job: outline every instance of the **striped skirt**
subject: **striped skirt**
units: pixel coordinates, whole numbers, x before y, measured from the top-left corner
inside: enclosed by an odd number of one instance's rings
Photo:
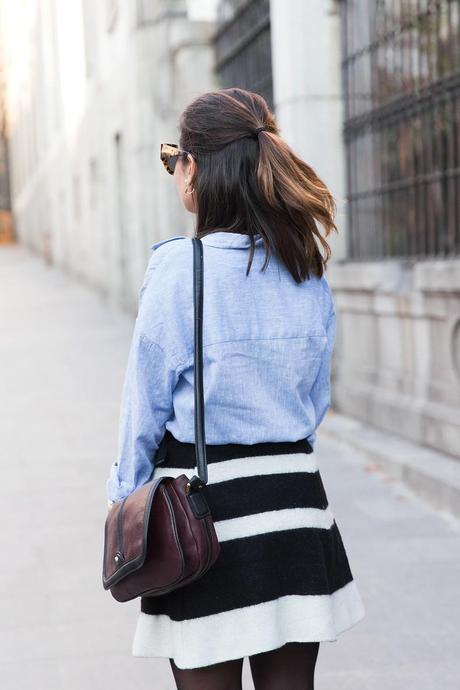
[[[208,571],[196,581],[164,595],[155,597],[142,597],[132,648],[133,657],[171,657],[179,668],[195,668],[279,648],[288,642],[332,641],[364,617],[364,605],[352,574],[337,523],[330,508],[318,467],[316,456],[307,440],[292,442],[267,442],[250,445],[235,444],[207,445],[208,483],[204,489],[210,507],[221,549],[218,559]],[[165,458],[155,469],[155,476],[193,475],[195,466],[195,445],[177,441],[168,430],[165,436]]]

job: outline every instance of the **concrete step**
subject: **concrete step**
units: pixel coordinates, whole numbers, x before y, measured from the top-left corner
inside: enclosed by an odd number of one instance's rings
[[[400,481],[418,496],[439,511],[460,520],[460,460],[390,433],[330,409],[327,414],[318,432],[335,440],[340,441],[356,451],[367,461],[373,462],[375,471],[383,471]]]

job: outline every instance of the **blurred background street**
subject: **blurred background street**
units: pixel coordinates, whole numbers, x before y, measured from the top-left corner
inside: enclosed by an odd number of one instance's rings
[[[96,690],[108,687],[173,688],[167,660],[133,659],[129,653],[138,606],[117,604],[101,587],[102,531],[106,513],[105,481],[115,454],[121,387],[142,280],[153,243],[170,235],[193,234],[193,217],[180,206],[174,185],[159,160],[160,142],[178,142],[178,117],[187,103],[204,90],[237,86],[261,93],[273,110],[285,141],[326,181],[337,201],[339,234],[328,238],[333,252],[327,271],[337,310],[337,334],[332,373],[332,405],[318,433],[317,449],[328,491],[368,613],[365,620],[335,643],[321,646],[317,676],[319,689],[457,690],[459,685],[460,467],[460,0],[92,0],[0,0],[0,395],[1,541],[5,557],[0,578],[1,687],[7,690]]]

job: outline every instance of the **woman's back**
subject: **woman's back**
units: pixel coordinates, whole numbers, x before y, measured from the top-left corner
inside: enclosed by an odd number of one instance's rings
[[[330,405],[330,366],[335,337],[336,318],[333,299],[326,279],[313,276],[302,283],[297,283],[274,254],[264,272],[260,271],[264,256],[263,239],[257,238],[253,263],[248,276],[246,270],[250,240],[246,235],[223,231],[203,236],[204,273],[203,340],[203,373],[206,443],[212,444],[308,440],[314,448],[317,428]],[[177,236],[155,244],[140,293],[139,308],[126,370],[120,417],[118,460],[113,464],[106,488],[113,501],[121,499],[150,478],[156,453],[167,430],[182,442],[195,443],[194,398],[193,255],[191,238]]]
[[[316,438],[315,429],[323,417],[329,404],[329,368],[334,336],[335,314],[331,293],[326,279],[314,277],[298,284],[274,254],[264,272],[259,271],[265,257],[261,236],[256,238],[254,259],[248,276],[246,270],[250,241],[248,235],[223,231],[204,236],[204,298],[203,331],[204,382],[207,443],[214,444],[309,439],[312,444]],[[169,351],[177,354],[176,366],[181,372],[173,395],[174,415],[165,425],[181,441],[194,442],[193,406],[193,256],[190,238],[179,236],[153,245],[158,271],[147,284],[158,309],[169,315]],[[178,289],[182,292],[177,310]]]

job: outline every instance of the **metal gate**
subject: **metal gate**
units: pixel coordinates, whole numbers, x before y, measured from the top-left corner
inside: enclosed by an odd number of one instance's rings
[[[273,93],[270,24],[270,0],[223,0],[219,6],[217,30],[215,36],[216,71],[222,88],[226,88],[234,86],[246,89],[260,94],[265,98],[271,109],[273,109]]]
[[[346,99],[345,134],[347,156],[349,255],[356,260],[388,257],[411,257],[415,258],[455,256],[460,254],[460,0],[348,0],[342,3],[343,55],[343,82]]]

